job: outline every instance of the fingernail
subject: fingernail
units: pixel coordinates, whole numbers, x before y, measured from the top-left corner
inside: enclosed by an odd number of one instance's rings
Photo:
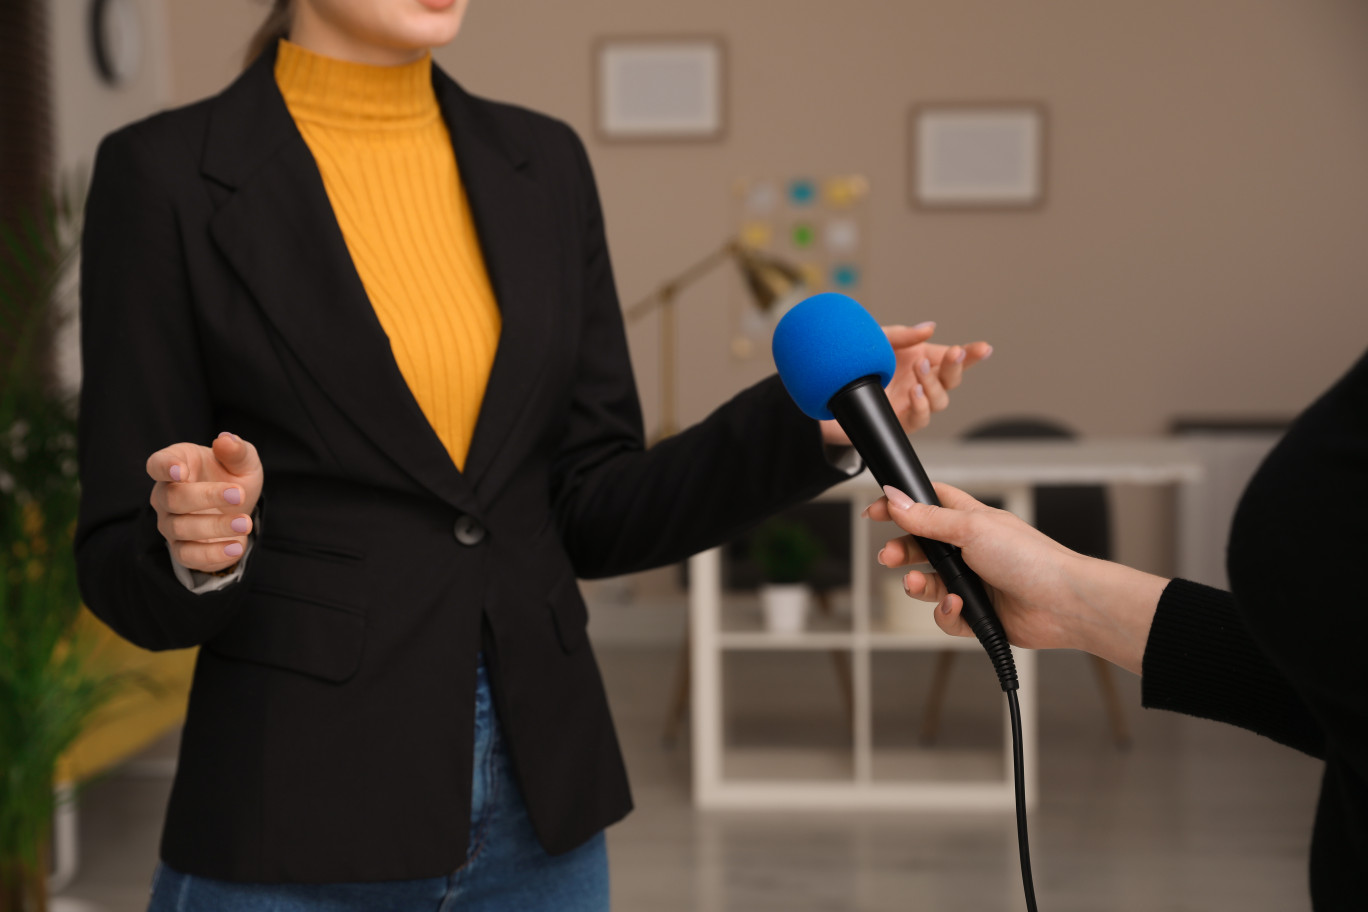
[[[229,488],[224,491],[223,496],[228,503],[236,505],[242,503],[242,494],[241,489],[235,488]]]
[[[231,528],[236,532],[240,534],[247,533],[249,524],[247,517],[237,517],[232,520],[230,524]]]
[[[239,440],[238,436],[230,432],[224,431],[217,436],[221,438],[226,436],[231,438],[235,440]]]
[[[229,557],[237,557],[241,555],[244,549],[241,543],[235,542],[230,542],[224,549],[225,555]]]
[[[929,374],[930,370],[930,364],[929,359],[923,358],[918,365],[918,372],[924,375]]]
[[[991,345],[986,348],[986,350],[984,354],[980,360],[986,359],[992,355],[994,350]]]
[[[173,480],[179,482],[182,476],[182,471],[180,465],[174,465],[170,467],[169,472]]]
[[[898,489],[890,485],[883,486],[884,494],[892,506],[905,510],[908,509],[913,505],[912,499],[907,495]]]
[[[948,599],[943,599],[939,605],[938,608],[941,614],[948,615],[950,612],[950,607],[948,603]]]
[[[958,351],[954,359],[954,363],[960,363],[964,360],[967,355],[967,350],[961,348]]]
[[[924,397],[924,388],[922,384],[917,384],[915,388],[915,398],[920,399]]]
[[[884,549],[882,549],[877,553],[876,558],[877,562],[882,566],[887,566],[884,557]]]
[[[920,323],[919,323],[911,328],[919,330],[926,329],[933,329],[936,325],[936,321],[925,321]]]

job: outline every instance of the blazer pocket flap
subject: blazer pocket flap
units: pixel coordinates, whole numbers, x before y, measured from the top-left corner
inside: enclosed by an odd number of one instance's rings
[[[206,644],[206,648],[217,655],[298,672],[334,683],[341,683],[351,678],[359,668],[365,638],[364,617],[355,611],[289,593],[253,587],[242,611],[227,629]]]
[[[553,587],[548,598],[553,621],[559,641],[564,651],[568,653],[573,652],[586,644],[588,616],[585,604],[574,576],[569,574]]]

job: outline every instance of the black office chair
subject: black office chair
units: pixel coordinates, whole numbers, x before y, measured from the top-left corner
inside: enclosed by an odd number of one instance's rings
[[[1103,485],[1041,485],[1034,489],[1035,526],[1042,532],[1074,551],[1107,560],[1113,555],[1108,491]],[[1053,420],[1027,417],[1013,417],[990,421],[971,430],[964,435],[965,440],[1068,440],[1078,437],[1073,431]],[[1110,665],[1101,658],[1090,656],[1117,747],[1129,747],[1131,738]],[[938,656],[922,722],[921,739],[926,744],[933,743],[937,735],[940,713],[956,651],[944,650]],[[984,500],[994,506],[1001,507],[1001,503]]]
[[[848,501],[812,501],[797,505],[776,518],[804,525],[823,546],[823,555],[808,580],[820,613],[829,617],[835,612],[830,594],[835,590],[850,587],[852,579],[850,506]],[[746,532],[722,547],[721,578],[723,591],[747,591],[757,589],[764,581],[760,568],[751,556],[751,532]],[[689,705],[691,640],[687,629],[676,667],[675,681],[662,740],[668,747],[675,742]],[[853,719],[853,687],[848,650],[830,650],[848,719]],[[688,566],[685,562],[681,567],[682,588],[688,589]]]

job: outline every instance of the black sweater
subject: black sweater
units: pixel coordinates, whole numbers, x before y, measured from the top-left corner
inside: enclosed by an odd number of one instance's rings
[[[1368,605],[1356,573],[1368,568],[1368,518],[1361,512],[1368,503],[1368,354],[1301,416],[1259,469],[1244,495],[1233,522],[1227,561],[1233,593],[1174,579],[1159,602],[1143,661],[1143,704],[1228,722],[1251,730],[1326,761],[1311,850],[1310,878],[1315,910],[1368,910],[1368,681]]]

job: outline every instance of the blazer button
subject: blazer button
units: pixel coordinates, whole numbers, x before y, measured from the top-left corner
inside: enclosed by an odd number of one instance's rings
[[[486,535],[486,529],[473,517],[468,514],[462,514],[457,518],[454,528],[455,539],[464,546],[472,547],[482,542]]]

